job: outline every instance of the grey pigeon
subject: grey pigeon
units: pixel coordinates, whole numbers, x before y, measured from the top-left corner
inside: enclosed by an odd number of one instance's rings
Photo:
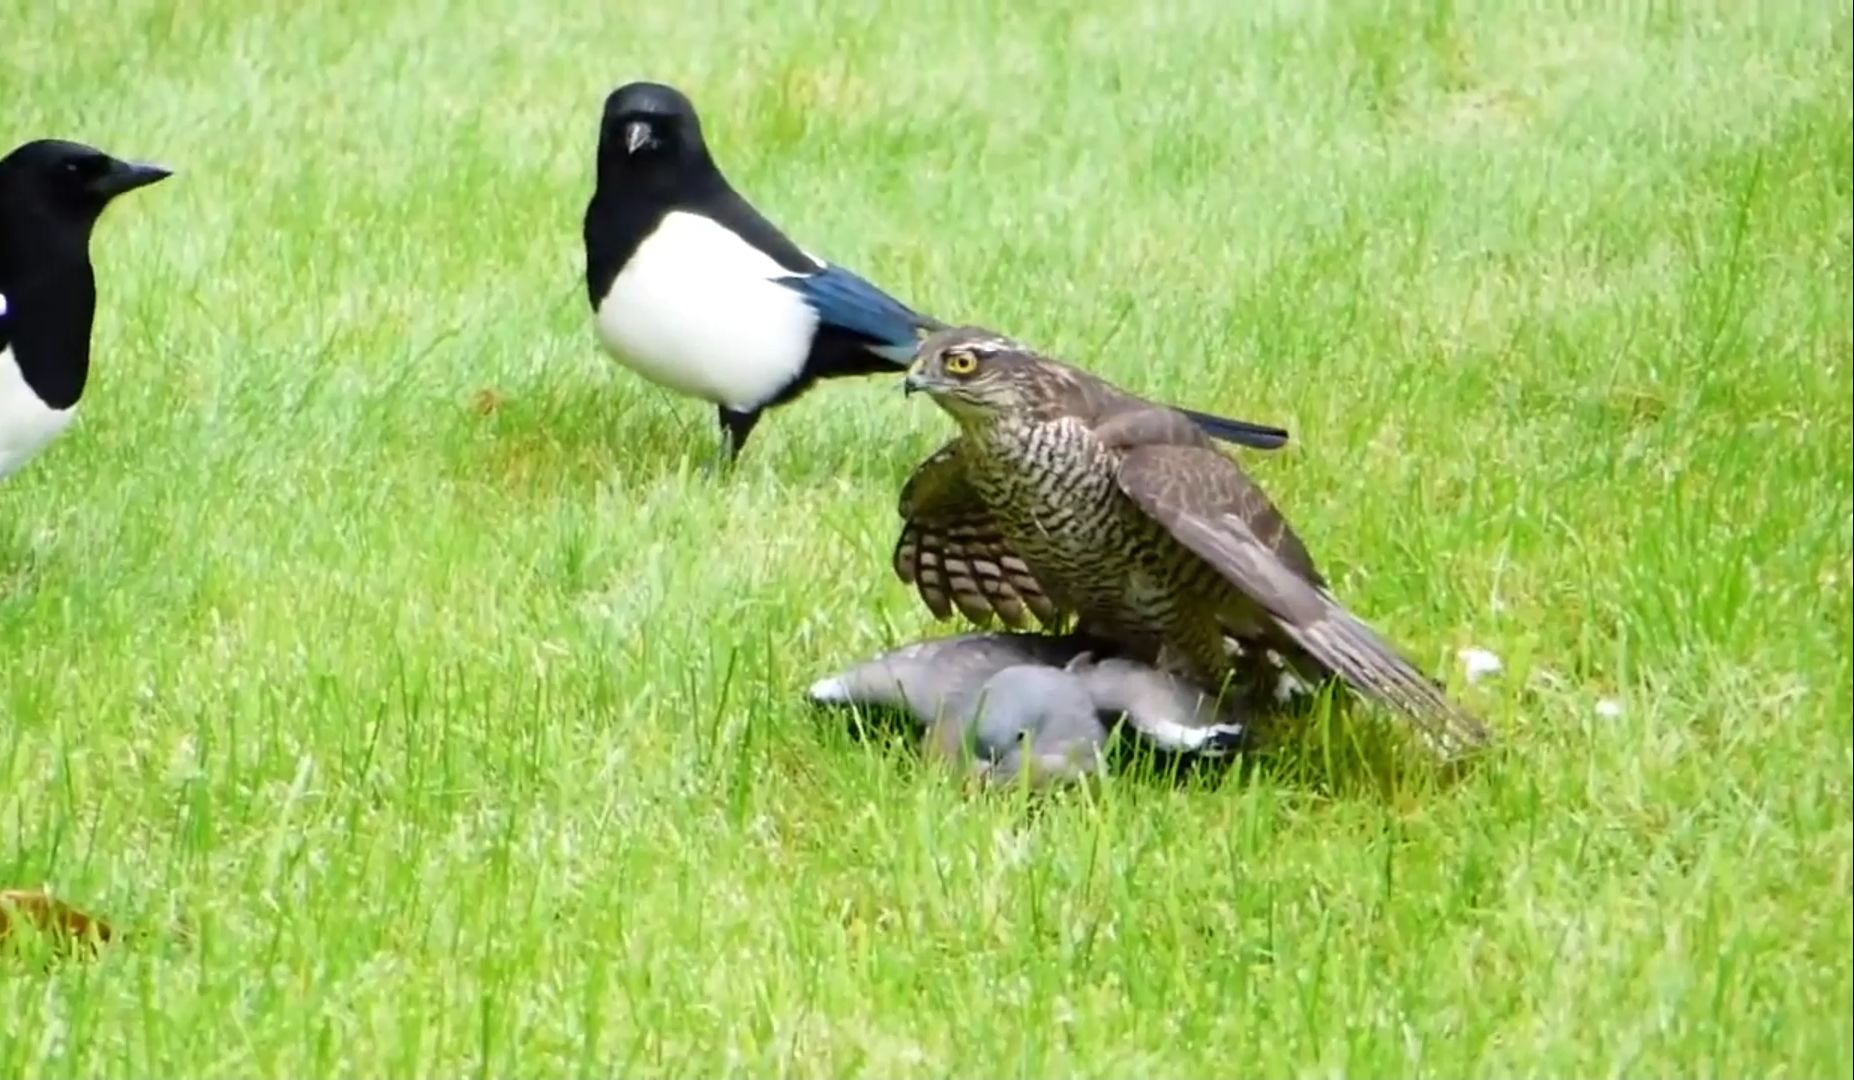
[[[815,705],[872,708],[901,712],[912,719],[929,755],[968,764],[986,784],[1009,784],[1026,772],[1033,787],[1074,780],[1102,771],[1108,738],[1123,719],[1134,739],[1163,753],[1207,757],[1225,756],[1244,744],[1245,726],[1194,685],[1146,664],[1116,657],[1096,658],[1097,641],[1086,636],[975,632],[912,643],[884,653],[814,683],[807,696]]]

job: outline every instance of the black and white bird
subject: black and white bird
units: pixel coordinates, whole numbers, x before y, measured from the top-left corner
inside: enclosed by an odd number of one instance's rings
[[[0,160],[0,479],[9,475],[40,451],[69,424],[86,385],[96,293],[89,248],[93,227],[106,206],[117,196],[171,175],[163,166],[119,160],[90,146],[62,140],[37,140],[20,146]]]
[[[727,460],[737,457],[764,410],[796,398],[821,378],[904,372],[921,338],[944,324],[912,309],[854,273],[802,250],[733,189],[712,158],[692,102],[676,88],[635,81],[615,89],[605,101],[598,145],[596,184],[584,214],[585,280],[598,340],[616,359],[658,384],[716,406]],[[1249,446],[1275,448],[1287,441],[1285,430],[1191,412],[1212,435]]]

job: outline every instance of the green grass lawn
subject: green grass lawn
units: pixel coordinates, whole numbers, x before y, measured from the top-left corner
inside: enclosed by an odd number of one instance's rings
[[[113,206],[97,232],[96,371],[77,426],[0,489],[0,886],[41,886],[144,935],[87,964],[0,966],[0,1076],[113,1076],[1847,1076],[1851,1069],[1851,655],[1850,16],[1821,3],[1611,5],[1107,0],[1084,12],[1046,3],[495,3],[239,4],[224,0],[46,0],[9,6],[0,35],[0,146],[52,134],[172,165],[176,178]],[[1412,756],[1369,769],[1349,737],[1224,781],[1178,786],[1134,776],[1042,806],[972,796],[898,745],[863,744],[801,702],[812,678],[938,625],[888,569],[899,483],[952,426],[891,379],[833,384],[770,416],[727,481],[701,473],[716,444],[711,410],[644,385],[597,350],[581,282],[579,228],[603,94],[636,76],[686,87],[734,182],[806,245],[941,317],[1004,329],[1144,393],[1292,428],[1290,449],[1243,459],[1300,528],[1345,599],[1487,716],[1503,751],[1453,785]],[[1456,649],[1498,652],[1503,676],[1464,686]]]

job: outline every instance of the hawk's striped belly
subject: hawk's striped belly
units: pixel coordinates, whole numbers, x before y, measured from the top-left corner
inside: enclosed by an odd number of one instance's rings
[[[1118,489],[1114,461],[1079,421],[1068,419],[1003,428],[991,433],[968,473],[1008,541],[1054,602],[1076,614],[1089,629],[1153,654],[1164,644],[1213,676],[1223,667],[1222,637],[1210,598],[1219,594],[1220,579],[1207,563],[1193,555]]]

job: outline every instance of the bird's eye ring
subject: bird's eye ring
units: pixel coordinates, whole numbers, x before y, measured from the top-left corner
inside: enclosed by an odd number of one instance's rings
[[[964,376],[972,374],[978,366],[978,361],[974,354],[964,351],[948,353],[943,360],[943,367],[947,373],[957,376]]]

